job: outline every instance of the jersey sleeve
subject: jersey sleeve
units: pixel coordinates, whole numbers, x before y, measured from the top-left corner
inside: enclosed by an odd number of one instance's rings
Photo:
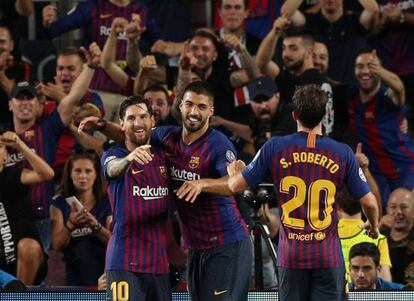
[[[226,138],[224,138],[218,143],[219,147],[219,149],[216,156],[216,160],[214,161],[215,165],[215,169],[220,175],[222,177],[227,175],[227,165],[232,162],[236,160],[237,156],[237,153],[235,148],[233,144]]]
[[[257,153],[252,162],[242,170],[242,174],[244,178],[250,186],[254,187],[265,180],[268,176],[270,172],[269,166],[273,160],[272,154],[274,154],[274,150],[275,137],[265,143],[262,147]]]
[[[171,130],[177,127],[173,126],[160,126],[155,128],[154,128],[151,133],[151,145],[153,145],[162,148],[163,143],[166,136],[171,132],[173,131]]]
[[[59,139],[65,127],[57,110],[56,108],[52,113],[45,118],[42,124],[43,131],[44,129],[47,134],[46,135],[49,139],[53,139],[57,142]]]
[[[125,158],[125,155],[118,146],[113,146],[108,150],[103,153],[101,160],[102,169],[104,176],[108,181],[112,179],[112,178],[107,175],[107,169],[108,163],[115,159]]]
[[[370,191],[367,181],[364,174],[357,161],[351,149],[347,146],[347,168],[346,175],[347,179],[346,181],[348,190],[352,197],[357,200],[361,199],[365,195]]]
[[[71,10],[64,16],[58,19],[50,25],[50,26],[46,31],[47,35],[51,38],[57,37],[71,30],[81,28],[86,26],[91,21],[92,15],[92,11],[94,3],[94,0],[89,0],[78,5]]]

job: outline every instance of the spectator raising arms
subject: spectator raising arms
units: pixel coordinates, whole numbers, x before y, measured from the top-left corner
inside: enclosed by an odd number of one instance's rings
[[[2,234],[0,237],[0,269],[11,274],[16,275],[18,279],[27,285],[39,284],[46,275],[47,269],[46,256],[41,246],[40,240],[32,217],[30,213],[30,205],[27,198],[27,185],[35,184],[50,180],[54,175],[52,168],[40,157],[33,152],[14,132],[7,132],[0,135],[0,215]],[[14,167],[6,167],[4,163],[7,156],[7,151],[6,147],[15,148],[25,157],[31,169]],[[10,232],[6,235],[7,228]]]

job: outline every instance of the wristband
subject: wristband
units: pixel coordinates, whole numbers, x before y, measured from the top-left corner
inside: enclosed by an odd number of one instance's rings
[[[94,70],[99,68],[99,65],[96,65],[88,63],[86,64],[83,65],[85,66],[86,65],[88,68],[93,69],[94,69]]]

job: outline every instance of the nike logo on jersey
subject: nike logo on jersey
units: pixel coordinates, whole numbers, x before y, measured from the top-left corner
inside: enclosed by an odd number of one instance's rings
[[[143,172],[145,170],[136,170],[132,169],[131,171],[133,175],[135,175]]]
[[[223,294],[227,292],[228,290],[219,291],[215,290],[214,292],[214,296],[218,296]]]
[[[112,14],[100,14],[100,19],[106,19],[112,16]]]

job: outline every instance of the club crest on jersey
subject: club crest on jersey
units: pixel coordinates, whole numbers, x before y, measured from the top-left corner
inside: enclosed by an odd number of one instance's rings
[[[189,167],[192,169],[194,169],[198,167],[200,162],[200,158],[195,156],[192,156],[189,163]]]
[[[364,173],[361,168],[359,168],[358,173],[359,173],[359,177],[360,177],[362,181],[367,182],[367,180],[364,174]]]
[[[168,171],[166,167],[167,166],[159,166],[160,172],[163,177],[167,177],[168,175]]]
[[[227,161],[231,163],[232,162],[236,161],[236,157],[234,153],[230,150],[227,150],[226,153],[226,157]]]

